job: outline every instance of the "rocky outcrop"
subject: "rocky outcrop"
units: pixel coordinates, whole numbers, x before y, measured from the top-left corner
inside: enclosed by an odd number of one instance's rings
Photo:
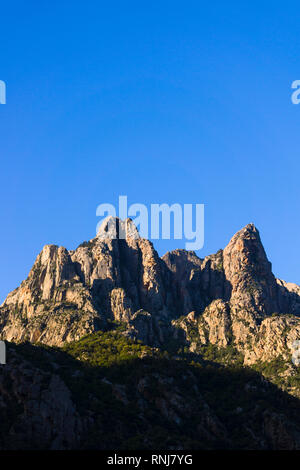
[[[271,269],[271,265],[266,256],[258,231],[253,224],[249,224],[235,235],[225,249],[223,255],[223,265],[225,277],[230,287],[231,293],[230,297],[231,305],[236,309],[244,308],[252,310],[262,316],[275,312],[279,312],[278,296],[276,280]]]
[[[72,262],[70,254],[65,248],[52,245],[46,245],[38,256],[32,268],[26,281],[22,282],[21,286],[9,294],[0,310],[1,337],[11,341],[21,341],[42,342],[52,345],[74,340],[95,330],[101,318],[93,305],[93,300],[89,291],[85,288],[76,272],[76,265]]]
[[[278,293],[279,311],[284,312],[290,312],[291,314],[298,315],[300,314],[300,286],[293,283],[288,283],[282,280],[276,279],[278,286]]]
[[[172,296],[165,286],[168,281],[168,270],[149,241],[139,238],[136,229],[129,220],[122,223],[114,219],[114,226],[117,226],[119,231],[126,234],[127,238],[111,239],[111,219],[102,226],[96,238],[79,246],[76,250],[69,252],[64,248],[51,245],[44,246],[25,282],[8,296],[0,309],[0,324],[1,338],[11,341],[22,341],[41,342],[51,345],[61,345],[67,341],[73,341],[106,325],[108,320],[115,320],[119,322],[136,323],[136,312],[142,309],[149,313],[154,320],[167,319],[176,313]]]
[[[184,250],[175,250],[160,258],[150,241],[141,238],[130,219],[123,221],[109,217],[101,226],[96,238],[82,244],[74,251],[52,245],[44,246],[26,280],[8,296],[0,309],[0,338],[12,341],[22,341],[26,340],[59,346],[101,329],[106,329],[111,321],[122,323],[130,336],[156,347],[164,346],[172,337],[179,338],[176,329],[181,328],[191,351],[196,351],[199,345],[212,344],[223,347],[233,344],[245,357],[245,364],[282,355],[287,358],[291,351],[291,341],[299,339],[300,303],[300,287],[275,278],[255,225],[250,224],[234,235],[225,249],[201,260],[195,253]],[[192,340],[187,330],[194,332]]]
[[[184,331],[189,348],[191,352],[201,354],[201,347],[211,344],[221,348],[225,348],[229,346],[234,346],[237,350],[243,354],[245,365],[250,365],[260,361],[269,361],[277,357],[281,357],[288,361],[293,351],[293,343],[300,338],[300,318],[290,315],[277,315],[269,316],[258,322],[256,317],[251,311],[243,310],[238,312],[230,309],[230,303],[219,300],[215,300],[207,307],[202,315],[197,316],[192,312],[186,316],[172,322],[175,327]]]
[[[198,284],[196,288],[201,297],[201,301],[192,304],[193,316],[189,315],[181,317],[179,321],[173,321],[173,325],[185,331],[190,350],[194,352],[200,351],[202,345],[212,344],[222,348],[232,345],[243,354],[245,364],[252,364],[258,361],[265,361],[281,356],[287,360],[291,355],[293,342],[300,338],[300,288],[296,285],[277,280],[272,273],[271,265],[266,256],[258,231],[253,224],[249,224],[235,235],[225,249],[212,256],[202,260],[193,261],[188,273],[198,270]],[[169,253],[166,261],[174,273],[178,282],[188,286],[186,297],[189,298],[190,280],[186,273],[183,279],[181,263],[176,250],[175,255]],[[184,260],[188,256],[184,253],[179,257]],[[217,286],[215,291],[212,286]],[[172,262],[175,257],[176,263]],[[185,266],[189,263],[183,262]]]

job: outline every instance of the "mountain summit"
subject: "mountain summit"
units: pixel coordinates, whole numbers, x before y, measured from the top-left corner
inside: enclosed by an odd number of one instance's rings
[[[53,346],[59,346],[99,330],[110,328],[113,322],[122,323],[129,337],[136,338],[151,346],[159,347],[174,338],[178,338],[193,351],[206,342],[221,346],[232,344],[245,354],[245,363],[289,354],[292,342],[300,337],[300,287],[277,280],[273,274],[257,229],[253,224],[249,224],[234,235],[225,249],[201,259],[194,253],[184,250],[174,250],[160,258],[149,240],[140,238],[132,220],[121,221],[116,218],[108,218],[101,226],[96,237],[72,251],[53,245],[46,245],[38,256],[26,280],[15,290],[9,294],[0,308],[0,338],[10,341],[25,341],[38,342]],[[192,341],[188,330],[192,328],[194,332]],[[288,332],[283,339],[282,331]]]

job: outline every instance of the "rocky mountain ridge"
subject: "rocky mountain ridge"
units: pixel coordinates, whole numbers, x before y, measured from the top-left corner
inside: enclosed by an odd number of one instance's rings
[[[222,347],[232,344],[245,355],[245,363],[249,364],[259,360],[271,359],[280,355],[287,357],[291,354],[293,341],[300,338],[300,286],[279,280],[274,277],[257,229],[251,223],[235,234],[225,249],[201,259],[193,252],[177,250],[168,253],[160,258],[149,240],[140,238],[131,220],[108,219],[102,225],[96,238],[84,243],[72,251],[53,245],[46,245],[38,256],[26,280],[8,296],[0,308],[0,338],[17,342],[26,340],[56,346],[79,339],[83,336],[107,327],[112,321],[124,323],[128,336],[142,340],[145,344],[160,347],[173,338],[178,339],[194,352],[203,344],[210,343]],[[124,238],[111,239],[111,226],[125,234]]]

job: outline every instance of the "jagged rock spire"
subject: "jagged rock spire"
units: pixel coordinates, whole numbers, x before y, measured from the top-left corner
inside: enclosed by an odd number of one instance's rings
[[[268,260],[257,229],[254,224],[248,224],[234,235],[224,250],[223,255],[223,264],[225,276],[231,291],[231,300],[240,305],[251,305],[259,312],[263,314],[271,313],[279,310],[277,300],[277,287],[276,280],[272,272],[272,268],[271,264]]]
[[[131,238],[136,240],[140,238],[139,233],[135,225],[132,220],[133,219],[128,218],[124,220],[119,219],[121,218],[109,216],[104,220],[100,226],[96,237],[98,240],[121,239],[127,239]]]

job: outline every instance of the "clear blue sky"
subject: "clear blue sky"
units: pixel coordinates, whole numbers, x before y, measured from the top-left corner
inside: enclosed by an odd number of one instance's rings
[[[300,283],[299,231],[300,107],[291,103],[291,82],[300,78],[300,45],[299,4],[295,2],[184,2],[172,1],[147,2],[119,1],[1,2],[0,79],[7,83],[7,105],[0,105],[1,165],[0,301],[27,276],[36,256],[44,244],[53,243],[73,249],[82,241],[94,237],[97,220],[95,213],[97,205],[104,202],[116,203],[119,193],[128,195],[129,203],[202,203],[206,205],[205,246],[198,254],[202,257],[225,246],[234,233],[249,222],[254,222],[259,229],[275,275],[289,281]],[[161,255],[167,250],[184,246],[184,241],[159,241],[154,243]]]

